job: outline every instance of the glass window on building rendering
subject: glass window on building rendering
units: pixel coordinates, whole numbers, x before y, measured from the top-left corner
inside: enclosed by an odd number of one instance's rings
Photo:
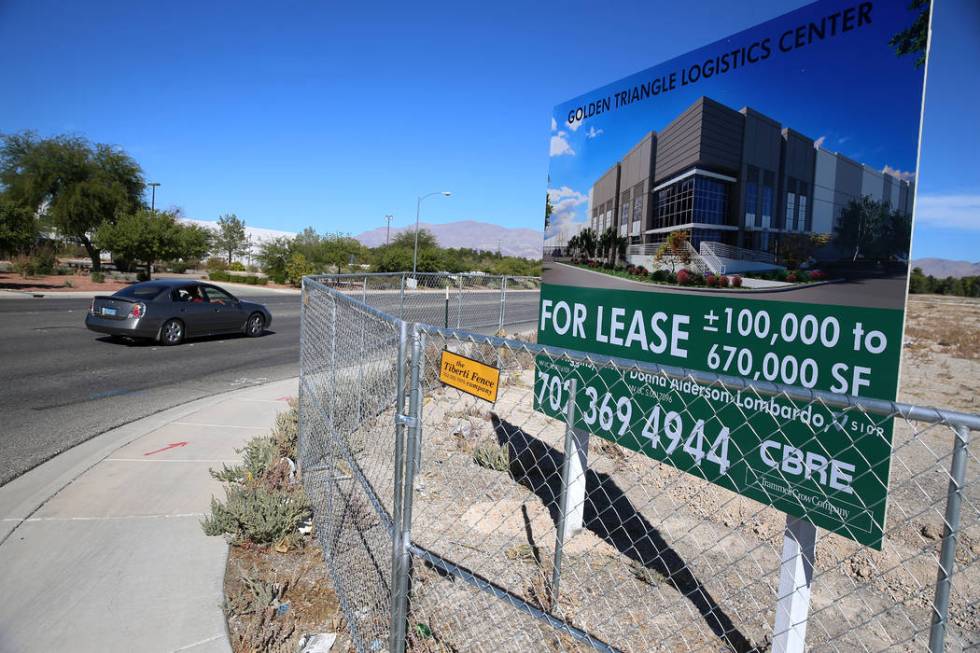
[[[630,191],[628,190],[622,192],[620,202],[621,206],[620,210],[619,223],[621,225],[625,225],[629,222],[630,210]]]
[[[785,221],[785,229],[789,231],[795,230],[796,210],[796,180],[793,178],[787,178],[786,208]]]
[[[797,220],[798,231],[809,231],[810,227],[807,223],[807,212],[809,188],[807,183],[800,181],[798,189],[798,222]]]
[[[748,165],[745,180],[745,204],[744,225],[748,227],[755,227],[759,226],[757,209],[758,199],[758,186],[759,170],[756,166]]]
[[[773,171],[764,171],[762,192],[761,213],[761,225],[763,229],[768,229],[772,228],[773,207],[775,176]]]
[[[642,221],[644,204],[644,185],[642,182],[634,187],[632,192],[633,196],[633,212],[632,219],[634,222],[638,222]]]
[[[655,197],[656,212],[655,228],[665,228],[692,223],[719,224],[727,224],[729,184],[713,178],[696,175],[678,181],[658,191]]]

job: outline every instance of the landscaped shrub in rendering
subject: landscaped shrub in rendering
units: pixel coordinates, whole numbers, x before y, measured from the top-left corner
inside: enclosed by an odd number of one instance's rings
[[[726,275],[721,275],[718,279],[718,284],[720,288],[725,288],[729,287],[730,283],[730,278]]]
[[[687,270],[681,269],[683,270],[678,271],[676,277],[677,283],[680,285],[685,286],[690,284],[691,274]]]
[[[796,271],[794,271],[787,274],[784,280],[789,283],[796,283],[798,280],[798,275]]]
[[[731,279],[731,283],[732,287],[737,288],[742,288],[743,278],[739,275],[734,275]]]
[[[709,274],[706,278],[706,285],[709,287],[718,287],[718,281],[717,277],[713,274]]]

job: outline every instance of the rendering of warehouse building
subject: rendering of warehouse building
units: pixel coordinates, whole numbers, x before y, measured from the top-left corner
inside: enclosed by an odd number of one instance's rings
[[[748,107],[735,110],[703,96],[659,132],[649,132],[620,160],[592,185],[590,227],[599,234],[612,226],[633,245],[630,252],[643,252],[642,245],[662,242],[672,230],[688,230],[695,250],[704,242],[762,252],[777,252],[779,240],[787,233],[832,234],[844,208],[852,200],[867,196],[911,215],[913,191],[911,183],[822,148],[812,139]]]

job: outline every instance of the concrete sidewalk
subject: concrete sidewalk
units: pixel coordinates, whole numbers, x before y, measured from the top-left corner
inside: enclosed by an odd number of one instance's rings
[[[269,432],[277,414],[286,408],[285,398],[297,395],[296,378],[201,399],[148,417],[96,437],[64,453],[0,488],[0,651],[230,651],[221,601],[227,546],[222,538],[204,536],[199,522],[209,510],[211,495],[223,497],[221,485],[210,477],[207,469],[240,459],[235,450],[251,437]]]

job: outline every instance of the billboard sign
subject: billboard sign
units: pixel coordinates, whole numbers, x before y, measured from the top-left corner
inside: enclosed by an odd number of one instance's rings
[[[542,344],[854,396],[892,400],[896,397],[905,303],[923,76],[913,57],[899,56],[889,41],[912,25],[919,13],[899,3],[821,1],[558,105],[553,114],[543,277],[538,338]],[[570,379],[575,378],[576,426],[874,548],[880,548],[886,509],[892,422],[749,392],[735,393],[671,379],[598,369],[539,358],[534,408],[563,419]]]

